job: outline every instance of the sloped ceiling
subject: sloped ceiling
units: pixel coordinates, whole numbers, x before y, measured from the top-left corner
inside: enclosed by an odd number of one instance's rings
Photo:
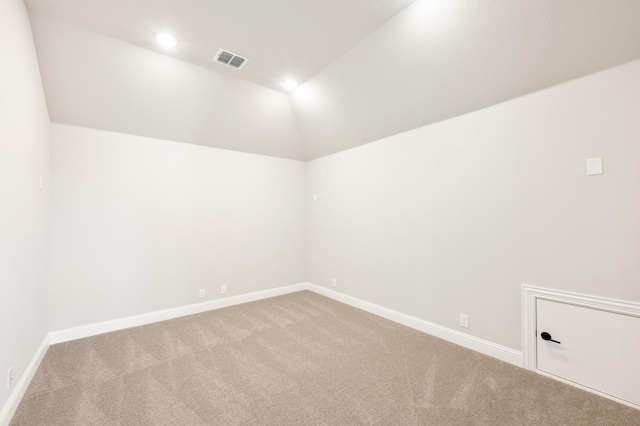
[[[197,8],[201,1],[143,1],[143,9],[125,1],[27,0],[50,114],[55,122],[295,159],[313,159],[498,103],[640,57],[640,2],[636,0],[419,0],[402,9],[409,1],[359,1],[335,2],[297,1],[296,13],[269,17],[269,31],[263,26],[249,37],[234,32],[201,40],[199,46],[234,48],[234,42],[263,53],[275,39],[299,40],[298,50],[291,48],[251,58],[244,70],[219,71],[208,62],[204,68],[192,56],[200,50],[179,44],[175,52],[161,53],[139,41],[152,34],[153,21],[170,28],[179,39],[192,40],[209,9]],[[252,18],[264,8],[264,0],[220,0],[211,2],[221,11],[218,18],[237,27],[256,25]],[[283,70],[274,68],[272,61],[288,64],[303,84],[289,95],[273,89]],[[308,49],[307,40],[324,40],[330,45],[311,60],[299,51]],[[174,23],[157,9],[169,5],[175,8],[185,5]],[[342,16],[334,28],[329,16],[344,12],[352,29],[346,30]],[[139,20],[138,39],[129,35]],[[305,22],[304,30],[292,24],[291,20]],[[94,12],[108,10],[103,20]],[[122,22],[120,30],[113,16],[119,16]],[[274,3],[284,8],[285,0]],[[77,17],[91,16],[86,22]]]
[[[49,113],[52,121],[59,123],[260,154],[296,159],[305,159],[288,96],[283,93],[220,73],[39,15],[32,15],[31,20]]]
[[[310,78],[395,15],[414,0],[24,0],[30,11],[40,14],[123,41],[199,65],[277,90],[283,91],[281,83],[284,78],[294,76],[301,82]],[[220,65],[212,60],[220,47],[249,58],[249,65],[240,71]],[[178,48],[168,51],[161,48],[153,37],[158,31],[170,32],[178,38]]]
[[[302,86],[292,94],[294,112],[308,158],[315,158],[476,110],[629,61],[640,58],[640,0],[428,0],[414,3]]]

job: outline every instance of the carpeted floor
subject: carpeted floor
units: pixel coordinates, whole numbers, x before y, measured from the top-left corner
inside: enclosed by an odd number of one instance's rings
[[[303,292],[51,346],[10,425],[488,425],[640,425],[640,411],[633,409],[443,341],[310,292]]]

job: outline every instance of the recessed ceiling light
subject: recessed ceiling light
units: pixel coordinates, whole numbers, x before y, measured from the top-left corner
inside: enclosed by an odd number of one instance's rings
[[[173,36],[170,34],[164,32],[160,32],[155,34],[155,37],[161,47],[166,48],[172,48],[176,46],[177,44],[177,39]]]
[[[298,85],[298,83],[294,80],[290,79],[286,79],[282,84],[282,85],[286,91],[290,91],[295,89]]]

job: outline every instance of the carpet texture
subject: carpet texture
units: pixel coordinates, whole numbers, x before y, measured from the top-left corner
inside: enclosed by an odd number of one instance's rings
[[[48,351],[10,425],[640,425],[640,411],[619,404],[397,324],[308,291],[288,295],[51,346]]]

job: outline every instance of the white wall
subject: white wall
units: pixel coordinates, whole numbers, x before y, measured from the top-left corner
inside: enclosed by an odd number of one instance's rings
[[[308,163],[308,192],[319,194],[317,203],[309,195],[309,282],[330,287],[332,278],[338,279],[338,291],[515,349],[521,348],[521,321],[520,292],[522,283],[640,302],[640,60],[482,110],[394,136]],[[586,177],[585,159],[603,156],[605,175]],[[459,313],[469,314],[470,327],[467,331],[458,326]]]
[[[49,201],[49,120],[39,73],[29,21],[24,4],[19,0],[2,0],[0,4],[0,286],[0,390],[0,412],[11,394],[5,388],[6,373],[9,367],[14,366],[13,390],[47,333],[46,246],[46,238]],[[39,190],[40,175],[44,180],[44,191]]]
[[[220,284],[227,284],[229,296],[267,289],[306,281],[306,249],[305,162],[243,153],[96,130],[52,124],[52,170],[54,182],[52,194],[50,275],[51,331],[139,314],[198,302],[198,289],[206,288],[208,300],[220,297]]]

